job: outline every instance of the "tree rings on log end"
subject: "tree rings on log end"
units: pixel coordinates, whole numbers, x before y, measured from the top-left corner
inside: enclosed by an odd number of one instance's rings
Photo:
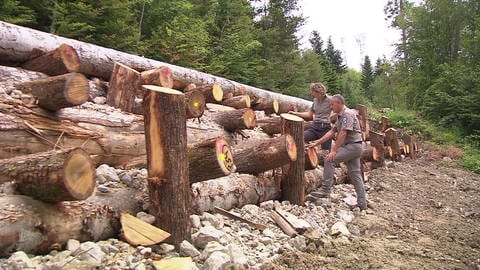
[[[77,148],[70,152],[67,157],[65,161],[64,168],[64,183],[65,187],[73,198],[77,200],[83,200],[87,198],[92,194],[96,184],[94,163],[87,153],[83,149]]]
[[[244,121],[245,126],[247,129],[251,129],[255,127],[256,125],[256,116],[255,112],[251,109],[247,108],[244,113],[242,117]]]
[[[190,91],[185,94],[187,98],[186,103],[187,118],[198,118],[202,116],[204,112],[206,106],[206,102],[205,97],[200,91]]]
[[[291,135],[287,134],[286,135],[286,148],[288,152],[288,155],[291,161],[296,161],[298,153],[298,150],[294,139]]]
[[[155,92],[160,92],[173,95],[184,95],[183,93],[177,90],[175,90],[170,88],[162,87],[154,85],[143,85],[143,88],[147,89],[145,90],[157,91]]]
[[[317,167],[319,163],[319,161],[316,149],[313,147],[307,149],[305,159],[305,168],[308,169],[313,169]]]
[[[295,115],[287,113],[282,113],[280,116],[284,119],[297,122],[302,122],[305,121],[301,118]]]
[[[212,87],[212,94],[215,100],[215,101],[220,102],[223,100],[223,95],[224,95],[222,87],[221,88],[220,84],[214,83]]]
[[[88,100],[89,96],[89,86],[88,79],[83,75],[79,73],[73,73],[67,78],[64,94],[67,101],[73,105],[79,105],[84,103]]]
[[[78,72],[80,69],[80,63],[79,58],[77,53],[74,48],[66,44],[61,44],[58,49],[60,53],[61,58],[64,65],[69,72]]]
[[[219,137],[216,139],[215,146],[216,154],[218,163],[221,169],[225,175],[230,175],[231,172],[234,171],[234,164],[232,152],[229,144],[225,138],[223,137]]]
[[[278,114],[280,109],[279,103],[277,99],[274,99],[273,102],[273,109],[276,114]]]

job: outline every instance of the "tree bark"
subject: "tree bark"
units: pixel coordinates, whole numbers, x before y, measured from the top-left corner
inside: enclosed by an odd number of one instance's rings
[[[254,111],[248,108],[244,109],[239,109],[230,111],[226,111],[218,112],[212,115],[212,119],[221,126],[227,131],[232,132],[237,130],[246,129],[253,129],[256,125],[256,116]]]
[[[141,89],[142,81],[141,73],[123,64],[116,62],[114,66],[112,74],[109,85],[109,89],[107,95],[107,104],[123,111],[132,113],[136,111],[136,105],[135,101],[137,97],[137,93],[141,93]],[[138,108],[137,111],[138,114]]]
[[[194,90],[194,91],[185,92],[186,102],[186,115],[187,119],[194,118],[201,118],[204,113],[206,107],[206,103],[205,96],[199,91]]]
[[[163,66],[162,67],[156,68],[150,70],[144,71],[141,73],[142,83],[144,85],[155,85],[164,87],[169,88],[173,88],[173,79],[172,72],[169,67]],[[143,97],[143,94],[140,93],[139,97]],[[140,92],[144,92],[141,89],[140,90]]]
[[[74,149],[56,150],[7,159],[0,160],[0,183],[5,181],[12,180],[15,182],[17,191],[21,194],[33,197],[42,201],[53,202],[83,200],[89,197],[92,193],[96,184],[95,175],[95,170],[93,162],[85,151],[79,148]]]
[[[292,136],[288,135],[261,141],[256,144],[237,152],[234,152],[234,162],[238,173],[247,173],[256,175],[262,172],[280,167],[297,159],[297,152],[302,150],[297,149],[295,142]]]
[[[225,176],[230,174],[234,168],[234,163],[230,146],[224,137],[219,137],[189,146],[188,152],[189,172],[190,183],[193,183]]]
[[[236,96],[228,98],[222,101],[222,105],[228,106],[237,109],[250,108],[251,106],[250,96],[248,95],[239,95],[241,96]]]
[[[272,136],[281,133],[281,118],[276,116],[272,116],[274,117],[267,117],[256,121],[258,126],[262,129],[262,131]]]
[[[400,161],[401,157],[400,143],[399,142],[398,135],[397,131],[393,128],[388,128],[385,132],[385,141],[390,153],[389,156],[395,161]]]
[[[35,80],[17,85],[17,88],[23,92],[31,94],[38,100],[38,105],[43,108],[52,111],[56,111],[63,108],[76,106],[82,104],[88,100],[89,96],[89,82],[82,74],[76,73],[70,73],[62,75]]]
[[[8,195],[0,196],[0,203],[2,207],[0,211],[0,255],[7,255],[12,252],[19,250],[29,253],[46,253],[54,249],[60,249],[70,239],[76,239],[80,241],[98,241],[117,236],[119,229],[119,211],[129,212],[134,214],[140,211],[139,196],[141,192],[127,188],[122,188],[117,191],[97,196],[92,196],[85,201],[73,202],[66,202],[59,204],[44,203],[23,195]]]
[[[252,109],[256,110],[257,111],[264,111],[267,115],[280,113],[279,112],[279,103],[277,99],[269,99],[261,98],[257,100],[256,100],[252,107]]]
[[[371,146],[375,149],[376,157],[378,158],[374,158],[375,162],[378,167],[383,167],[385,164],[385,135],[381,133],[373,132],[375,131],[370,131],[369,136]]]
[[[363,140],[366,141],[369,137],[369,130],[370,130],[368,118],[368,110],[366,106],[361,104],[357,104],[357,109],[359,113],[360,127],[361,127],[362,135]]]
[[[90,76],[98,76],[104,79],[109,79],[113,69],[114,62],[120,62],[140,71],[149,70],[158,67],[165,66],[171,69],[174,80],[183,83],[183,87],[178,89],[182,89],[191,82],[197,85],[202,85],[218,83],[226,93],[233,92],[239,88],[244,87],[247,94],[259,98],[272,99],[276,99],[281,103],[286,103],[293,104],[298,110],[303,111],[308,110],[311,105],[311,101],[284,95],[242,84],[223,78],[207,74],[194,70],[185,68],[138,56],[125,53],[95,45],[71,39],[61,37],[31,29],[3,22],[0,22],[0,55],[2,55],[0,62],[24,62],[29,60],[33,49],[45,51],[50,51],[55,49],[63,43],[69,44],[76,49],[80,59],[80,72]]]
[[[187,151],[187,139],[185,97],[181,92],[167,88],[155,86],[143,86],[145,91],[144,102],[144,113],[148,176],[149,197],[156,216],[156,225],[161,228],[171,233],[170,242],[177,246],[184,240],[190,241],[191,228],[188,208],[191,204],[189,176],[189,169]]]
[[[52,76],[61,75],[67,73],[75,72],[79,72],[80,68],[80,61],[76,50],[72,47],[66,44],[61,44],[59,47],[53,50],[27,61],[23,66],[24,69],[41,72]]]
[[[289,201],[294,204],[303,205],[305,200],[305,181],[304,177],[305,165],[305,156],[300,153],[295,161],[282,167],[282,198]],[[302,118],[289,114],[281,114],[282,122],[282,134],[289,134],[294,138],[297,148],[300,152],[304,147],[304,122]]]

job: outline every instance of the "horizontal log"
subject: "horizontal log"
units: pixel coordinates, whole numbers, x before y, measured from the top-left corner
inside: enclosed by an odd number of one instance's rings
[[[276,99],[281,103],[291,104],[299,110],[302,111],[309,109],[311,105],[311,101],[293,97],[238,83],[234,81],[193,70],[138,56],[125,53],[72,39],[65,38],[20,26],[15,25],[0,21],[0,55],[2,55],[0,62],[24,62],[30,59],[33,50],[50,51],[55,49],[62,44],[67,44],[73,47],[77,51],[80,61],[80,72],[90,76],[98,76],[107,80],[109,79],[113,69],[113,65],[115,61],[123,63],[139,71],[143,71],[165,66],[171,69],[174,80],[183,82],[185,86],[192,82],[198,85],[203,85],[215,83],[219,84],[225,92],[233,92],[237,89],[243,87],[249,95],[260,98],[271,99]]]
[[[232,132],[237,130],[246,129],[253,129],[256,125],[256,116],[254,111],[248,108],[244,109],[239,109],[231,111],[224,111],[218,112],[212,115],[212,119],[226,130]]]
[[[76,50],[72,47],[66,44],[61,44],[58,48],[27,61],[22,67],[29,70],[41,72],[53,76],[60,75],[75,72],[79,72],[80,68],[80,61]]]

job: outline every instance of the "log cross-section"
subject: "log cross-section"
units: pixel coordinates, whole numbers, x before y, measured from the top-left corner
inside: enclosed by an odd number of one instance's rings
[[[14,180],[17,191],[22,194],[27,195],[46,202],[73,201],[87,199],[92,193],[95,186],[95,171],[93,162],[87,153],[83,150],[79,148],[71,148],[64,150],[55,150],[0,160],[0,183],[9,180]]]
[[[264,111],[266,115],[277,113],[279,112],[279,103],[277,99],[269,99],[261,98],[257,100],[256,101],[255,103],[252,107],[252,109],[259,111]]]
[[[237,152],[234,152],[236,171],[241,173],[256,174],[280,167],[297,159],[297,152],[302,150],[297,148],[296,144],[292,136],[287,134],[280,137],[264,140],[256,144]]]
[[[319,160],[316,148],[312,147],[314,148],[308,148],[305,153],[305,170],[311,170],[316,168],[319,164]]]
[[[63,108],[70,107],[82,104],[88,100],[89,94],[89,83],[86,77],[78,73],[69,73],[67,74],[35,80],[17,85],[17,88],[23,92],[30,94],[38,100],[38,105],[43,108],[52,111],[56,111]]]
[[[44,73],[48,75],[54,76],[72,72],[78,72],[80,69],[80,63],[78,55],[74,48],[66,44],[62,44],[54,50],[50,51],[30,60],[23,64],[23,68],[30,70]]]
[[[284,200],[287,200],[294,204],[303,205],[305,200],[305,180],[304,176],[305,166],[305,155],[301,154],[297,155],[297,159],[282,167],[282,178],[281,182],[282,188],[282,195]],[[304,120],[297,116],[290,114],[281,114],[282,122],[282,134],[289,134],[294,138],[297,148],[301,152],[304,148]]]
[[[226,130],[231,132],[243,129],[253,129],[256,125],[256,116],[254,111],[249,108],[244,109],[240,109],[228,111],[224,111],[218,112],[212,115],[212,119]]]
[[[187,118],[200,118],[203,114],[206,107],[206,103],[205,96],[199,91],[195,90],[193,91],[185,92],[186,100],[186,114]]]
[[[112,74],[109,85],[109,89],[107,95],[107,104],[114,107],[118,108],[123,111],[132,113],[135,112],[139,114],[136,103],[137,94],[140,93],[141,85],[142,84],[141,73],[123,64],[116,62],[114,66]]]
[[[220,177],[228,175],[234,170],[234,165],[233,158],[230,146],[224,137],[220,137],[212,139],[196,144],[189,145],[188,154],[189,168],[190,182],[192,183]]]
[[[223,99],[224,94],[222,88],[219,84],[215,83],[214,84],[206,85],[199,87],[198,87],[194,90],[197,90],[201,92],[205,95],[206,102],[209,103],[218,103],[222,101]]]
[[[187,151],[185,97],[183,93],[172,89],[149,85],[143,86],[145,92],[143,105],[144,111],[145,133],[146,141],[149,195],[153,210],[156,215],[156,225],[161,228],[171,233],[170,242],[177,246],[184,240],[189,240],[191,233],[190,228],[189,209],[191,200]]]

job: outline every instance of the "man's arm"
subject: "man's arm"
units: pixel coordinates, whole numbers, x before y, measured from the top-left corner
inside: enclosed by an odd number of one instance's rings
[[[307,121],[312,121],[313,119],[313,111],[309,110],[311,111],[302,112],[298,112],[290,111],[289,113],[300,117]]]
[[[331,151],[327,156],[326,159],[329,161],[333,161],[336,155],[337,150],[342,146],[345,140],[347,134],[347,130],[343,129],[338,132],[337,137]]]
[[[332,138],[335,134],[336,133],[332,130],[329,130],[326,134],[319,139],[311,142],[306,146],[308,148],[315,147],[322,144],[326,141],[327,141]]]

